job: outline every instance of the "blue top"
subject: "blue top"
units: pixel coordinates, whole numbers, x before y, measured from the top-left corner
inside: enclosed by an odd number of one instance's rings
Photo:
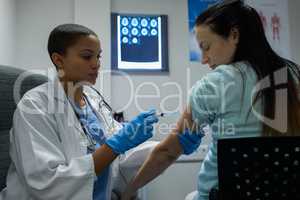
[[[239,62],[231,65],[220,65],[195,84],[191,90],[189,97],[189,105],[191,106],[193,119],[202,127],[209,125],[211,130],[212,138],[212,142],[209,147],[209,150],[201,166],[198,178],[198,200],[207,200],[210,189],[218,187],[217,164],[217,141],[219,138],[232,137],[244,137],[257,136],[261,135],[262,125],[254,112],[250,112],[251,106],[252,92],[254,92],[257,79],[255,71],[250,67],[248,63],[243,62]],[[261,113],[261,100],[258,100],[254,107],[256,113]]]
[[[77,105],[72,102],[73,105],[81,123],[84,127],[86,134],[90,134],[88,135],[94,139],[96,149],[100,147],[105,141],[105,135],[104,135],[101,123],[96,114],[95,114],[88,101],[86,99],[86,105],[82,108],[81,108]],[[108,184],[110,172],[110,167],[107,167],[97,178],[94,183],[93,198],[95,200],[106,200],[107,198],[108,190]],[[91,153],[94,151],[88,150],[87,153]]]

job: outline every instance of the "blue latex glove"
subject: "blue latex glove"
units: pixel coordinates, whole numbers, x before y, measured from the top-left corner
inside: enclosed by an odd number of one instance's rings
[[[176,135],[178,136],[179,142],[183,150],[183,154],[188,155],[194,152],[199,146],[201,142],[202,138],[205,135],[201,132],[202,133],[190,132],[189,129],[185,129],[185,131],[181,134]]]
[[[151,111],[141,113],[130,122],[125,124],[124,123],[124,127],[111,137],[107,139],[105,143],[116,153],[119,154],[123,153],[132,148],[137,146],[147,140],[153,136],[153,124],[157,122],[158,122],[158,118],[156,114],[155,110],[149,110]]]

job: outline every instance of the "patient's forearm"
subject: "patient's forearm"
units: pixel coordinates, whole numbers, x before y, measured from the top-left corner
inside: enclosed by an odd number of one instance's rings
[[[159,175],[175,161],[176,161],[179,156],[181,155],[182,151],[181,147],[178,141],[176,133],[172,133],[162,142],[156,146],[156,147],[152,152],[149,157],[142,166],[136,176],[130,184],[126,193],[133,193],[139,188],[143,186],[152,180]]]
[[[129,200],[131,195],[136,192],[139,188],[143,186],[152,180],[159,175],[175,161],[182,153],[183,149],[179,142],[178,135],[182,133],[187,129],[192,130],[197,127],[192,118],[191,110],[189,105],[184,111],[177,123],[176,128],[172,130],[170,135],[164,140],[156,146],[149,157],[142,166],[135,178],[131,181],[122,197],[122,200]]]

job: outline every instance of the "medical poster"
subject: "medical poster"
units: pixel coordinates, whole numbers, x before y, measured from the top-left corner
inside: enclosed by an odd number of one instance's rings
[[[189,25],[189,49],[190,61],[197,61],[201,62],[201,59],[202,55],[199,47],[194,34],[194,29],[195,21],[198,15],[208,8],[210,6],[218,2],[223,1],[221,0],[188,0],[188,5]]]
[[[268,40],[272,47],[279,55],[283,57],[289,58],[291,57],[290,52],[290,45],[289,26],[289,22],[288,15],[289,17],[288,8],[288,0],[246,0],[246,3],[255,8],[258,12],[262,21],[265,31]]]

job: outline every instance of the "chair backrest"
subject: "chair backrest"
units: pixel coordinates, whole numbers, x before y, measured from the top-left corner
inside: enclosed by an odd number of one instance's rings
[[[225,200],[231,199],[238,200],[265,200],[282,199],[280,200],[300,199],[300,137],[257,137],[255,138],[245,138],[223,139],[218,140],[218,166],[219,188],[218,199]]]
[[[6,175],[10,164],[9,151],[9,131],[12,125],[12,120],[14,111],[16,107],[16,103],[13,96],[13,91],[14,85],[16,81],[25,71],[20,69],[15,68],[6,66],[0,66],[0,191],[5,187],[6,179]],[[48,80],[46,76],[35,74],[29,74],[24,77],[20,90],[20,94],[22,97],[24,93],[30,89],[44,83]]]

